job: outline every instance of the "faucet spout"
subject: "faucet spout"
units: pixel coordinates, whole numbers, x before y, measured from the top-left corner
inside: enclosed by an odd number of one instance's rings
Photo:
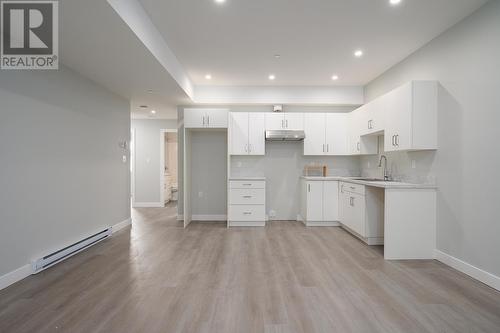
[[[389,176],[387,170],[387,157],[385,155],[381,155],[380,158],[378,168],[382,167],[382,160],[384,160],[384,168],[383,170],[384,180],[387,181],[389,180]]]

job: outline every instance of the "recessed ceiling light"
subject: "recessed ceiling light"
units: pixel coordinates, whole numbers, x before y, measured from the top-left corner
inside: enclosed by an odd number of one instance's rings
[[[213,79],[212,78],[211,74],[206,74],[205,77],[205,79],[209,80]]]
[[[333,80],[334,80],[334,81],[339,79],[338,75],[334,75],[330,78]]]
[[[359,58],[360,57],[364,56],[363,55],[363,51],[361,50],[357,50],[354,52],[354,56]]]
[[[151,89],[147,90],[148,93],[152,93],[155,92]]]
[[[226,2],[226,0],[215,0],[215,2],[221,4]]]
[[[389,0],[389,3],[392,5],[397,5],[402,2],[401,1],[401,0]]]
[[[276,54],[273,56],[277,59],[278,59],[282,56],[280,54]]]
[[[152,115],[155,115],[156,113],[156,111],[154,110],[152,110],[150,111]]]
[[[276,78],[274,74],[271,74],[268,76],[269,80],[275,80],[275,78]]]

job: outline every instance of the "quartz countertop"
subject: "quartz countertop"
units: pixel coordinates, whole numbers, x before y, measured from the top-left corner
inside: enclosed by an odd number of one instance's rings
[[[351,183],[388,189],[436,189],[438,186],[431,184],[416,184],[403,182],[393,181],[380,181],[358,180],[352,178],[362,178],[360,177],[353,177],[331,176],[324,177],[316,176],[301,176],[302,179],[313,181],[329,181],[327,180],[336,181],[341,181]]]

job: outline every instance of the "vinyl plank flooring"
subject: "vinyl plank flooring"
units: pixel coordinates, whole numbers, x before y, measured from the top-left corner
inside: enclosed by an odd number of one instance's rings
[[[250,332],[280,333],[351,332],[355,333],[422,332],[500,332],[500,293],[436,261],[384,261],[382,246],[367,246],[340,228],[306,228],[298,222],[271,222],[264,228],[226,228],[224,223],[192,223],[186,230],[176,218],[176,207],[133,209],[133,226],[116,233],[109,239],[47,270],[0,291],[0,332],[144,332],[243,333]]]

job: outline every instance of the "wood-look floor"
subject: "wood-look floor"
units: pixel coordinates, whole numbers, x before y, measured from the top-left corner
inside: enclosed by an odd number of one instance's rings
[[[139,209],[133,212],[134,226],[117,233],[110,239],[36,276],[30,277],[0,292],[0,332],[214,332],[218,333],[267,332],[500,332],[500,293],[436,261],[383,261],[381,247],[368,247],[339,228],[306,228],[297,222],[274,222],[263,228],[242,228],[226,229],[224,224],[192,223],[186,231],[176,219],[174,207]]]

